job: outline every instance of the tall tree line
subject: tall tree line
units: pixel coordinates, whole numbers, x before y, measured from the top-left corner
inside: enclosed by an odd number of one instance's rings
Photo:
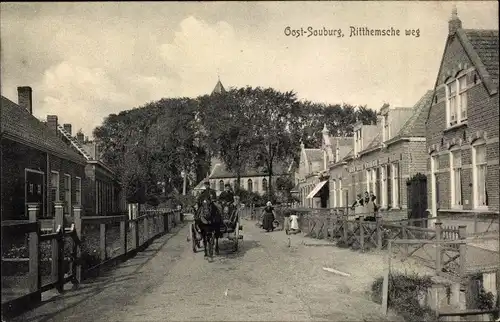
[[[307,146],[319,147],[321,140],[321,131],[325,123],[333,136],[351,136],[356,121],[361,119],[365,124],[376,122],[376,112],[364,106],[318,104],[307,101],[299,101],[295,92],[281,92],[271,88],[245,87],[230,90],[224,93],[188,98],[162,99],[131,110],[109,115],[100,126],[94,130],[94,136],[98,142],[104,161],[116,170],[127,189],[129,200],[136,200],[139,195],[159,194],[158,182],[166,183],[165,194],[182,187],[181,171],[193,174],[189,181],[195,184],[207,174],[211,165],[209,152],[223,160],[229,171],[236,173],[239,188],[241,174],[250,167],[263,169],[269,177],[267,183],[272,184],[273,168],[278,163],[290,162],[297,159],[301,141]]]

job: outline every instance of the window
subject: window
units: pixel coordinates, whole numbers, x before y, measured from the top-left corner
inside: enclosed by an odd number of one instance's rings
[[[390,129],[388,117],[388,114],[384,114],[386,115],[383,115],[383,120],[382,118],[383,126],[383,141],[389,140],[390,138]]]
[[[461,208],[463,204],[462,187],[462,177],[461,173],[462,171],[461,150],[456,150],[451,152],[450,153],[450,180],[451,202],[451,206],[455,208]]]
[[[253,183],[251,179],[248,179],[247,184],[248,189],[247,187],[247,189],[249,192],[253,192]]]
[[[64,213],[67,214],[71,214],[71,177],[69,174],[65,174],[64,177]]]
[[[438,166],[438,156],[435,154],[431,154],[430,160],[431,180],[431,206],[432,216],[437,216],[438,194],[438,182],[437,178],[438,172],[437,174]]]
[[[55,208],[53,207],[54,203],[54,202],[59,201],[60,195],[59,173],[55,171],[51,172],[50,190],[51,196],[50,195],[50,200],[52,203],[52,215],[55,216]]]
[[[268,190],[268,183],[266,178],[263,178],[262,183],[262,187],[264,192],[267,192]]]
[[[447,84],[446,88],[447,100],[447,116],[448,122],[447,126],[452,126],[461,123],[467,119],[467,84],[466,75],[463,75],[453,80]]]
[[[81,178],[77,177],[75,177],[75,199],[76,205],[80,205],[82,204],[81,195]]]
[[[466,76],[464,75],[458,79],[459,90],[459,94],[458,99],[460,110],[460,121],[463,121],[467,119],[467,94],[466,89],[467,91],[467,85]]]
[[[96,206],[95,204],[96,211],[96,215],[99,215],[100,211],[100,197],[99,192],[100,184],[98,180],[96,180],[95,192],[95,196]]]
[[[380,199],[381,183],[381,172],[380,168],[377,168],[375,171],[375,177],[374,181],[375,181],[374,193],[377,198],[377,203],[380,203],[379,197]]]
[[[387,188],[387,184],[386,175],[385,166],[383,166],[379,168],[381,181],[380,202],[382,204],[380,204],[382,208],[386,208],[387,206],[387,191],[386,193]]]
[[[373,192],[375,196],[377,196],[376,193],[377,182],[376,169],[372,169],[371,172],[371,185],[369,191],[369,192]]]
[[[448,100],[449,120],[449,124],[452,125],[456,124],[457,120],[457,98],[456,93],[457,83],[455,80],[453,81],[447,85],[448,93]]]
[[[223,191],[224,189],[224,182],[225,181],[221,180],[219,182],[219,191]]]
[[[333,196],[332,194],[333,198],[332,203],[334,208],[337,207],[337,190],[336,181],[334,180],[332,180],[332,186]]]
[[[386,190],[387,197],[386,202],[387,200],[387,207],[390,208],[393,206],[393,182],[392,165],[390,164],[389,163],[386,167],[386,174],[387,192]]]
[[[400,206],[400,170],[399,163],[393,163],[392,166],[392,207],[395,208]]]
[[[351,179],[352,185],[351,189],[352,191],[352,202],[354,202],[355,201],[357,197],[356,192],[356,175],[353,174]]]
[[[216,185],[215,181],[211,181],[210,184],[212,190],[216,190]]]
[[[338,182],[338,194],[339,192],[338,199],[338,207],[343,207],[343,202],[342,185],[342,179],[339,179]]]
[[[354,150],[354,154],[357,155],[362,149],[362,133],[360,128],[359,130],[355,131],[354,139],[355,141]]]
[[[366,190],[368,193],[371,189],[371,170],[367,170],[366,173]]]
[[[474,150],[473,157],[474,169],[473,173],[474,177],[473,187],[474,185],[475,207],[477,208],[488,207],[488,201],[486,183],[487,174],[486,149],[486,144],[482,144],[480,145],[474,145]]]

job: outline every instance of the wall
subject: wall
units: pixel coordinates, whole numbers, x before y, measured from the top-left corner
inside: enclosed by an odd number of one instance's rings
[[[263,185],[263,180],[269,180],[268,176],[255,176],[251,177],[240,177],[240,188],[248,191],[248,179],[252,180],[252,184],[253,188],[252,191],[262,195],[266,192],[265,191]],[[220,189],[219,181],[223,180],[224,184],[230,183],[234,190],[236,182],[236,178],[210,178],[211,187],[214,187],[211,185],[215,184],[215,189],[218,196],[223,190]],[[279,176],[273,176],[272,180],[273,190],[276,186],[276,181]]]
[[[488,211],[499,211],[499,190],[498,186],[499,178],[498,154],[499,118],[498,95],[490,96],[480,77],[458,39],[456,37],[446,49],[437,83],[435,100],[431,108],[427,122],[427,150],[429,160],[427,164],[428,176],[428,191],[429,209],[432,209],[432,182],[430,154],[436,155],[439,159],[437,201],[438,215],[444,214],[448,215],[458,210],[451,211],[450,159],[449,148],[457,148],[461,151],[462,161],[462,176],[463,212],[474,210],[473,201],[472,172],[472,152],[471,147],[472,139],[479,133],[486,133],[487,155],[487,171]],[[446,127],[446,94],[444,82],[444,77],[448,72],[465,67],[467,74],[467,80],[468,88],[467,92],[468,108],[466,125],[448,129]]]
[[[388,187],[399,186],[398,192],[399,196],[395,196],[399,201],[395,207],[391,206],[392,209],[407,209],[407,191],[406,180],[410,178],[417,173],[425,174],[427,166],[426,155],[426,146],[425,142],[419,141],[415,142],[403,141],[399,141],[390,145],[386,148],[363,154],[358,158],[347,164],[349,172],[344,174],[347,176],[347,182],[343,182],[343,187],[349,188],[349,204],[354,202],[356,194],[362,194],[368,190],[374,190],[371,184],[369,189],[367,186],[367,170],[378,169],[389,164],[399,164],[399,178],[394,182],[383,182],[379,181],[379,196],[377,196],[378,204],[384,206],[383,209],[387,208],[389,200],[394,200],[393,196],[388,196],[382,192],[387,191]],[[354,175],[355,179],[355,187],[353,190],[352,176]],[[381,175],[383,170],[379,170]],[[384,176],[388,176],[385,172]]]
[[[49,169],[47,169],[47,154],[33,148],[8,140],[2,140],[3,156],[3,160],[2,192],[3,206],[2,219],[16,219],[27,218],[27,214],[25,214],[25,168],[41,171],[45,174],[43,187],[44,193],[44,202],[42,216],[53,216],[53,206],[50,200],[50,186],[48,174],[53,170],[60,172],[60,186],[62,187],[64,178],[62,174],[66,173],[71,175],[72,190],[73,194],[75,190],[75,176],[82,178],[82,187],[84,176],[84,166],[55,156],[49,155]],[[60,200],[64,200],[64,192],[61,187],[60,190]],[[74,194],[71,201],[75,200]]]

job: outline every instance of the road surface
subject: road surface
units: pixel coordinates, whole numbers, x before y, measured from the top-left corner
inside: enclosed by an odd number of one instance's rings
[[[194,255],[191,249],[191,244],[186,241],[188,226],[156,240],[146,251],[127,261],[98,279],[82,284],[78,291],[69,291],[64,295],[53,298],[40,307],[16,319],[18,321],[205,321],[375,321],[388,319],[380,314],[380,306],[371,301],[367,292],[374,277],[366,269],[373,266],[374,260],[383,261],[380,255],[362,254],[330,246],[315,247],[304,245],[304,241],[315,242],[299,235],[288,237],[281,231],[266,233],[257,228],[253,222],[243,220],[244,243],[239,253],[232,253],[231,248],[225,241],[221,241],[221,254],[210,263],[204,258],[202,250]],[[327,266],[351,274],[351,276],[344,276],[322,270]],[[373,274],[382,274],[380,270]]]

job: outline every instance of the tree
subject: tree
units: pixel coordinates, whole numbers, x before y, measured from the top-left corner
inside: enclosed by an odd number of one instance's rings
[[[296,141],[294,140],[296,128],[295,120],[299,114],[299,105],[294,92],[290,92],[282,93],[271,88],[264,89],[248,87],[240,91],[247,97],[248,107],[244,109],[251,115],[249,125],[250,131],[254,136],[253,143],[255,154],[255,161],[256,165],[264,166],[268,176],[268,190],[270,195],[273,196],[273,186],[272,181],[274,166],[277,161],[284,162],[291,161],[294,156],[294,152],[296,148]]]
[[[206,136],[205,140],[211,151],[214,151],[216,155],[220,157],[225,164],[227,170],[232,171],[236,174],[236,190],[240,189],[241,183],[241,174],[249,165],[248,161],[252,153],[253,141],[254,138],[251,129],[248,125],[250,121],[249,115],[246,110],[249,105],[245,103],[247,99],[242,91],[232,89],[225,93],[202,97],[200,107],[200,116]]]

